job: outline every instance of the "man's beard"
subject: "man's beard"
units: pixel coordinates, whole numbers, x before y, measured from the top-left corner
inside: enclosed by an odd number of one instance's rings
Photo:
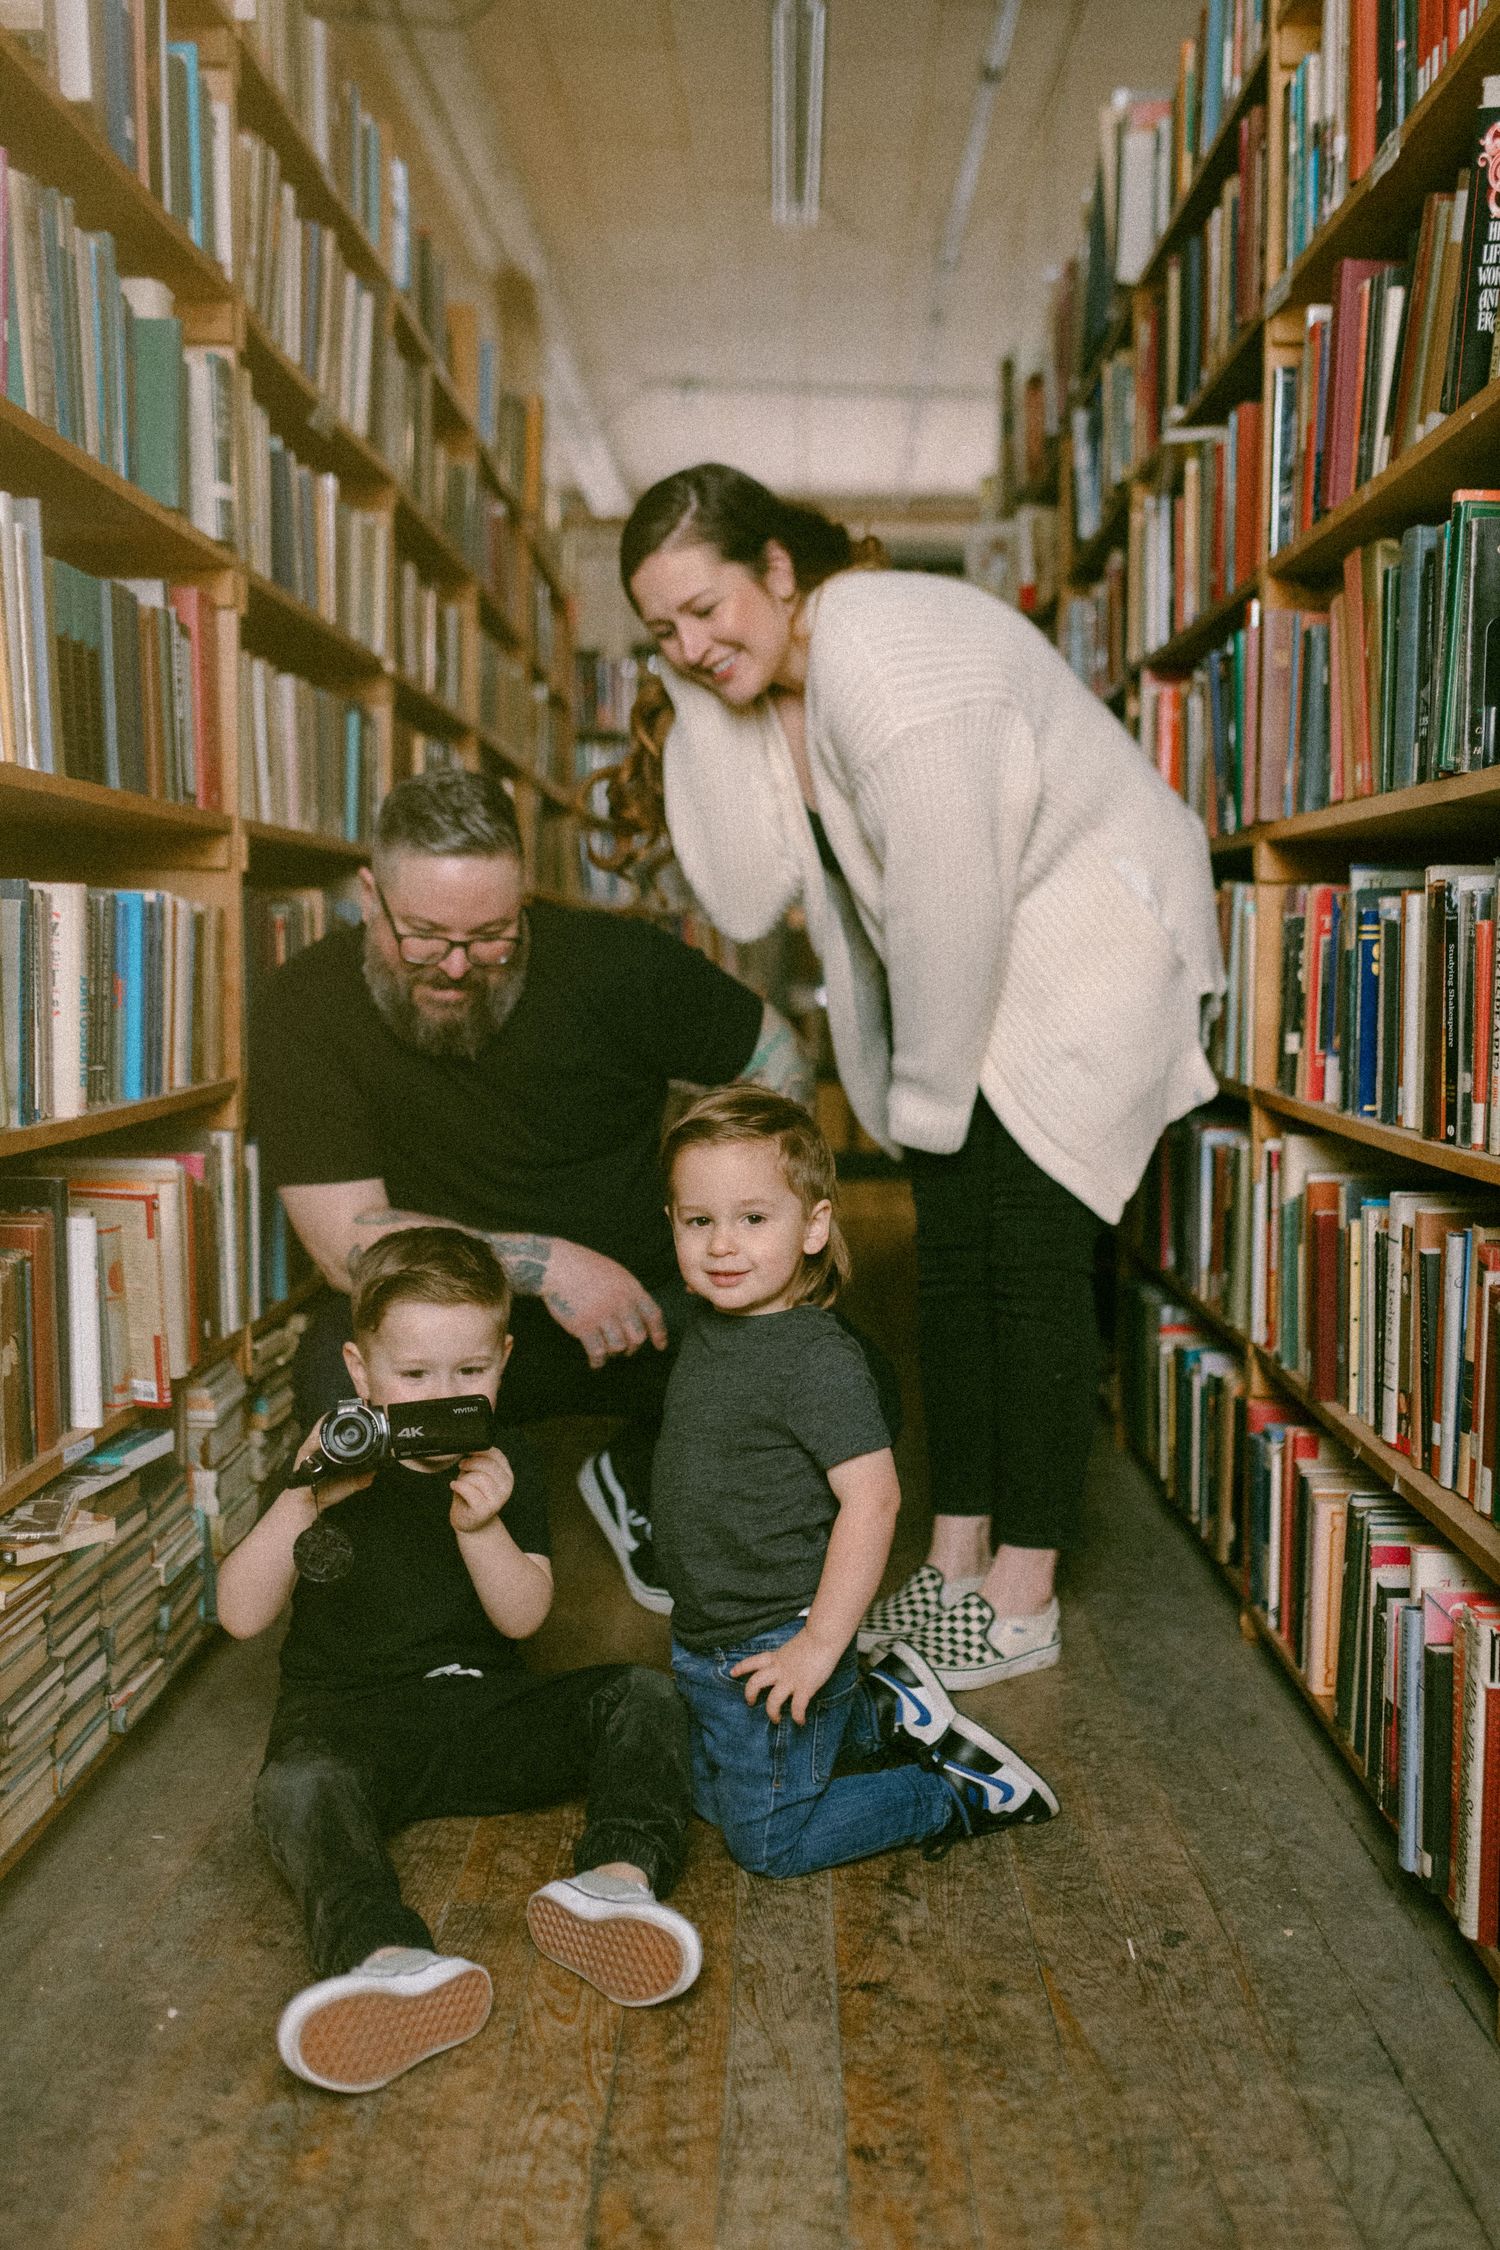
[[[367,931],[363,956],[363,974],[368,989],[382,1017],[402,1042],[428,1055],[472,1060],[509,1019],[524,986],[528,948],[524,941],[515,961],[495,971],[469,967],[461,980],[437,979],[430,970],[409,971],[389,965],[377,948],[373,931]],[[465,1005],[445,1010],[441,1016],[427,1016],[412,997],[414,983],[422,982],[463,992]]]

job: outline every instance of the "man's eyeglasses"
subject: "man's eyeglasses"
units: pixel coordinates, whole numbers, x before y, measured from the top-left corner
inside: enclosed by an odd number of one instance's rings
[[[462,938],[440,934],[422,934],[403,932],[398,926],[379,884],[372,886],[396,942],[401,961],[412,966],[436,965],[456,949],[464,954],[466,963],[484,967],[504,965],[513,960],[524,944],[525,922],[512,931],[496,935]]]

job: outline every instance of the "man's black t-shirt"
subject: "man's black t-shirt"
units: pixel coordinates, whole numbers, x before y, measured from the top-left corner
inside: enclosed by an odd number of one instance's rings
[[[529,907],[530,945],[525,985],[511,1015],[474,1060],[426,1055],[403,1043],[383,1019],[363,979],[363,928],[338,930],[296,956],[273,979],[251,1020],[250,1119],[268,1188],[381,1178],[393,1207],[494,1231],[539,1233],[573,1240],[619,1260],[648,1284],[675,1271],[656,1153],[669,1081],[720,1084],[740,1074],[755,1049],[762,1001],[697,951],[641,920],[538,902]]]
[[[364,1693],[455,1664],[492,1676],[521,1666],[517,1645],[498,1631],[483,1609],[450,1524],[451,1476],[388,1463],[378,1469],[370,1486],[325,1512],[349,1537],[354,1557],[345,1576],[325,1583],[299,1578],[293,1590],[291,1619],[281,1652],[281,1678],[292,1687]],[[523,1437],[506,1429],[494,1441],[511,1463],[516,1482],[501,1518],[523,1553],[551,1555],[544,1478],[539,1459]]]

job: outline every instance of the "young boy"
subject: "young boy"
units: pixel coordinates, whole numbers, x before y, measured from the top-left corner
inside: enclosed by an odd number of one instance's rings
[[[996,1737],[960,1715],[924,1660],[900,1641],[861,1679],[853,1644],[886,1563],[901,1497],[887,1433],[863,1353],[828,1310],[850,1265],[834,1213],[834,1160],[810,1116],[793,1102],[743,1083],[715,1091],[687,1111],[665,1136],[662,1154],[680,1268],[700,1304],[671,1377],[652,1476],[656,1554],[673,1601],[673,1670],[692,1715],[694,1808],[719,1826],[736,1861],[756,1873],[793,1876],[918,1841],[935,1857],[958,1840],[1056,1813],[1048,1785]]]
[[[415,1819],[531,1810],[587,1790],[588,1812],[571,1879],[548,1882],[528,1901],[528,1928],[540,1949],[624,2004],[652,2004],[688,1989],[702,1961],[694,1925],[659,1901],[680,1870],[689,1804],[687,1725],[669,1679],[638,1667],[610,1663],[545,1679],[526,1673],[516,1646],[540,1628],[553,1600],[545,1501],[539,1467],[516,1435],[502,1430],[487,1450],[464,1457],[383,1463],[372,1472],[288,1488],[223,1564],[218,1589],[219,1621],[238,1638],[265,1631],[291,1598],[279,1697],[254,1801],[257,1821],[303,1912],[317,1982],[293,1998],[280,2019],[277,2044],[288,2067],[317,2086],[360,2093],[481,2030],[490,2008],[491,1982],[482,1965],[436,1952],[429,1929],[403,1899],[383,1839]],[[488,1244],[456,1229],[425,1225],[389,1235],[364,1253],[355,1276],[347,1367],[360,1397],[376,1405],[482,1394],[493,1407],[510,1348],[508,1281]]]

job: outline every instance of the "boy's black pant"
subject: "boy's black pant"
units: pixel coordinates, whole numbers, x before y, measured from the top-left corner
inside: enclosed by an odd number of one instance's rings
[[[542,1679],[516,1671],[489,1677],[441,1674],[358,1695],[283,1686],[254,1800],[256,1821],[302,1910],[316,1975],[344,1973],[381,1946],[435,1946],[426,1924],[402,1899],[384,1839],[413,1820],[450,1816],[480,1816],[535,1809],[587,1792],[587,1822],[574,1854],[578,1871],[616,1860],[640,1865],[660,1897],[680,1873],[691,1797],[688,1719],[670,1677],[640,1667],[610,1663]]]

